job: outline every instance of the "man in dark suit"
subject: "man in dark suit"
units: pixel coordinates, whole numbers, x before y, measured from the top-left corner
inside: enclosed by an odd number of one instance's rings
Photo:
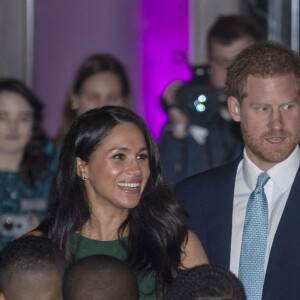
[[[174,191],[182,206],[190,213],[190,225],[200,239],[211,263],[218,264],[228,268],[242,280],[249,300],[260,299],[266,300],[287,299],[300,299],[300,286],[298,279],[300,272],[300,175],[299,167],[300,161],[300,152],[298,144],[300,140],[300,98],[299,94],[300,76],[300,57],[294,52],[278,43],[264,42],[252,45],[237,56],[227,70],[226,86],[229,93],[228,104],[229,111],[234,121],[240,122],[245,148],[242,156],[235,162],[193,176],[179,183]]]

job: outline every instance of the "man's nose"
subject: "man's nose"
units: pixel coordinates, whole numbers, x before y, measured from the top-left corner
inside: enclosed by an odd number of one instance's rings
[[[273,111],[270,116],[269,127],[270,129],[277,130],[281,130],[284,126],[284,121],[282,115],[280,111]]]

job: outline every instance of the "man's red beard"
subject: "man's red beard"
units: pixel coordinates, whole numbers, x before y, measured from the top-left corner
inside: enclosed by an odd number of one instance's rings
[[[300,140],[300,129],[298,135],[293,137],[291,133],[285,130],[281,130],[277,131],[273,130],[263,133],[260,137],[257,138],[250,135],[245,124],[241,121],[241,129],[243,138],[245,144],[257,158],[263,161],[270,163],[278,163],[286,159],[293,151]],[[267,141],[265,140],[268,138],[276,138],[283,137],[286,139],[283,145],[274,146],[270,146],[266,145]]]

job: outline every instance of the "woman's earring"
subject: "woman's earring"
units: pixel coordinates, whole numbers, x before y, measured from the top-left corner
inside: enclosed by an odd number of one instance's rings
[[[74,110],[78,110],[79,106],[79,105],[78,101],[73,101],[71,104],[71,109]]]
[[[83,176],[83,180],[86,181],[87,179],[87,177],[85,176]]]

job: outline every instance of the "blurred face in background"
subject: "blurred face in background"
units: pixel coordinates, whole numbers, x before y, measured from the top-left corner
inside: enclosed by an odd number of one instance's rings
[[[122,94],[122,85],[119,76],[114,73],[109,71],[99,73],[95,74],[86,79],[78,95],[73,94],[73,102],[77,102],[78,108],[77,113],[78,115],[82,114],[87,111],[96,108],[100,108],[107,105],[120,106],[125,106],[125,100]]]
[[[30,139],[32,134],[33,122],[33,109],[24,97],[17,93],[8,91],[4,91],[0,93],[0,153],[11,154],[23,154],[25,148]]]
[[[230,45],[225,45],[221,44],[216,41],[212,40],[210,47],[210,54],[208,58],[208,63],[210,66],[210,81],[212,85],[216,88],[225,88],[226,74],[226,69],[230,64],[232,59],[237,55],[244,49],[248,47],[254,43],[253,37],[245,36],[233,41]]]

